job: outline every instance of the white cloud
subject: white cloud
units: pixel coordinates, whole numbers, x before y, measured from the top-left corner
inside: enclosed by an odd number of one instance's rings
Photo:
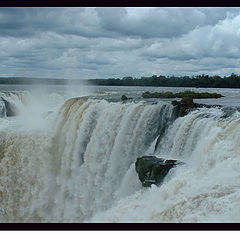
[[[71,78],[123,77],[129,75],[136,77],[147,76],[152,74],[177,75],[190,75],[202,73],[211,74],[231,74],[231,72],[239,73],[240,53],[240,8],[96,8],[49,8],[45,9],[39,8],[22,8],[8,9],[2,8],[0,12],[0,67],[1,75],[14,76],[60,77]]]

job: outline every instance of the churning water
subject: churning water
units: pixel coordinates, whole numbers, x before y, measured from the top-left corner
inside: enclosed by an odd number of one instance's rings
[[[221,107],[203,108],[190,112],[187,116],[175,119],[172,105],[168,101],[147,102],[140,100],[135,100],[124,103],[120,101],[110,101],[103,97],[88,97],[70,98],[66,95],[57,93],[49,93],[42,95],[33,94],[29,91],[0,92],[0,222],[240,222],[240,113],[236,110],[227,114]],[[135,161],[137,156],[152,154],[169,159],[178,159],[187,163],[171,170],[160,187],[154,185],[150,188],[142,188],[135,170]],[[165,128],[165,132],[156,146],[157,138]]]

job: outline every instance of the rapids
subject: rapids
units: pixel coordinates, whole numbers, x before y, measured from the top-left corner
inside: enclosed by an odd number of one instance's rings
[[[113,207],[105,212],[96,214],[89,222],[239,222],[240,218],[238,213],[240,209],[240,182],[240,113],[236,112],[230,117],[224,118],[224,113],[221,109],[215,108],[207,109],[203,108],[190,113],[186,116],[178,119],[170,126],[161,141],[155,155],[163,156],[167,158],[180,159],[186,163],[185,165],[176,169],[170,169],[171,173],[166,177],[164,182],[159,188],[154,185],[149,189],[142,189],[131,195],[121,200]]]
[[[0,147],[0,171],[1,175],[0,192],[1,201],[0,212],[0,220],[4,222],[81,222],[93,216],[96,212],[105,210],[114,204],[119,199],[141,189],[133,166],[137,156],[144,154],[152,143],[157,137],[162,128],[172,119],[172,105],[165,103],[151,104],[142,102],[123,104],[85,98],[71,98],[55,111],[45,114],[38,115],[33,117],[32,112],[27,112],[24,108],[24,113],[16,117],[2,120]],[[37,123],[29,125],[29,114],[31,120]]]
[[[37,99],[29,91],[13,93],[1,93],[1,97],[14,106],[16,116],[7,117],[4,103],[0,100],[0,222],[236,222],[240,221],[239,213],[240,207],[240,135],[240,114],[237,110],[227,116],[221,107],[204,108],[198,109],[181,118],[174,119],[174,112],[171,103],[160,101],[154,103],[142,101],[116,102],[107,101],[103,99],[93,99],[89,97],[68,98],[59,94],[49,94]],[[153,185],[150,188],[142,188],[135,170],[134,164],[137,157],[146,154],[153,154],[160,157],[181,160],[187,164],[171,170],[160,187]],[[165,131],[156,147],[158,135]]]

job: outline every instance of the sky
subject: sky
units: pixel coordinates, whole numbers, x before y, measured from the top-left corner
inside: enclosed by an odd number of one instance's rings
[[[168,7],[144,8],[140,7],[134,8],[111,7],[105,8],[23,8],[8,8],[0,7],[0,77],[32,77],[78,79],[103,78],[122,78],[126,76],[139,77],[156,75],[181,76],[186,75],[190,76],[202,74],[226,76],[232,73],[240,74],[240,8],[218,8]]]

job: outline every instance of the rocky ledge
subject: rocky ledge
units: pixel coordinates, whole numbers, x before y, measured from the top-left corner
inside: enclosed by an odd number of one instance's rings
[[[123,101],[129,100],[134,98],[130,97],[130,98],[125,95],[122,95],[121,98],[122,102]]]
[[[183,162],[176,160],[169,160],[161,158],[159,158],[155,156],[143,156],[138,158],[137,159],[135,163],[135,168],[143,187],[150,187],[152,183],[153,184],[158,185],[162,182],[164,178],[168,173],[171,168],[175,167],[180,164],[182,166]]]
[[[2,101],[5,106],[5,110],[1,110],[4,111],[5,111],[6,116],[9,117],[16,116],[17,114],[17,108],[13,105],[15,104],[12,104],[8,101],[2,97],[0,97],[0,101]],[[3,111],[1,114],[2,115],[4,115]]]

